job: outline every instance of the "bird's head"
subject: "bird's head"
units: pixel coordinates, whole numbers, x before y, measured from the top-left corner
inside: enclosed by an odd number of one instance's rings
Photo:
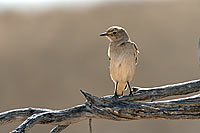
[[[117,26],[113,26],[109,28],[106,30],[106,32],[100,34],[100,36],[105,36],[112,42],[124,42],[129,41],[129,37],[128,34],[124,28]]]

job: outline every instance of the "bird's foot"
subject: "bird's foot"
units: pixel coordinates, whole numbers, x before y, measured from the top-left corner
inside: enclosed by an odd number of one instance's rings
[[[134,93],[135,93],[140,89],[138,87],[134,87],[132,88]]]
[[[130,90],[129,96],[133,96],[133,92],[131,91]]]
[[[112,98],[117,99],[120,97],[115,93]]]
[[[133,87],[131,92],[130,90],[129,96],[133,96],[133,94],[134,94],[140,89],[135,87],[134,87]]]

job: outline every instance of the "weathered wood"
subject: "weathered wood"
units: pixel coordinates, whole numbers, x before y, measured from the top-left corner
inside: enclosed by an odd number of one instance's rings
[[[119,100],[130,101],[136,101],[153,100],[151,99],[156,100],[171,96],[181,95],[185,95],[191,93],[200,91],[200,80],[194,80],[190,81],[182,83],[168,85],[156,87],[150,88],[144,88],[134,87],[136,91],[137,92],[133,95],[135,96],[123,96],[119,98]],[[108,98],[108,99],[112,97],[113,96],[106,96],[103,98]]]
[[[0,125],[4,125],[12,122],[23,121],[27,118],[35,114],[38,114],[46,112],[50,112],[53,111],[49,109],[33,108],[29,107],[31,108],[17,109],[8,111],[1,113],[0,114]]]
[[[139,88],[133,96],[123,96],[118,99],[113,98],[112,96],[98,97],[92,95],[82,90],[81,91],[87,100],[85,104],[80,105],[70,108],[63,110],[55,110],[34,108],[18,109],[0,113],[0,126],[11,122],[18,121],[25,121],[11,133],[23,133],[31,128],[37,124],[46,124],[55,125],[56,127],[49,132],[54,133],[59,133],[70,125],[78,122],[83,120],[92,119],[90,118],[105,119],[119,121],[121,121],[147,119],[200,119],[200,94],[193,96],[189,97],[170,100],[161,101],[145,102],[138,102],[136,101],[149,100],[154,99],[155,100],[170,96],[179,95],[183,95],[195,92],[200,91],[200,80],[195,80],[193,81],[177,84],[146,89]]]

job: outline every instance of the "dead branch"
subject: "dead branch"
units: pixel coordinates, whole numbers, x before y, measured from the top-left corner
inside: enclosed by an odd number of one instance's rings
[[[55,110],[35,108],[30,108],[11,110],[6,112],[0,113],[0,125],[11,123],[9,122],[24,121],[22,124],[12,131],[12,133],[23,133],[28,130],[32,128],[35,124],[46,124],[55,125],[56,127],[49,132],[54,133],[59,133],[70,125],[76,123],[80,121],[94,118],[101,119],[105,119],[119,121],[135,120],[148,119],[200,119],[200,94],[193,96],[184,98],[169,100],[162,101],[144,102],[138,102],[136,101],[151,100],[157,100],[165,97],[179,95],[183,95],[195,92],[200,91],[200,80],[193,80],[193,81],[171,85],[164,86],[152,88],[136,88],[137,90],[133,96],[123,96],[118,99],[112,98],[112,96],[98,97],[92,95],[82,90],[81,91],[87,100],[85,104],[80,105],[70,108],[63,110]]]

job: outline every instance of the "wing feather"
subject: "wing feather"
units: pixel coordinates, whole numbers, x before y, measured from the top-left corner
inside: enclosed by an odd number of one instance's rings
[[[137,46],[136,43],[132,42],[130,43],[133,45],[134,49],[135,62],[137,65],[138,61],[138,57],[139,51]]]

